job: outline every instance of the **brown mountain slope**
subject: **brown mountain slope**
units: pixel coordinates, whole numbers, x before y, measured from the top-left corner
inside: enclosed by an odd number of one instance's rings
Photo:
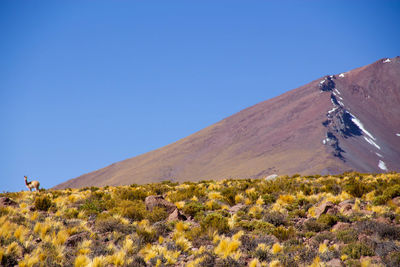
[[[400,171],[400,56],[392,59],[382,59],[370,65],[356,69],[346,73],[322,78],[272,99],[257,104],[183,139],[154,151],[113,164],[109,166],[68,181],[55,187],[59,188],[150,183],[166,180],[178,181],[232,178],[256,178],[275,173],[282,174],[317,174],[339,173],[350,170],[365,172],[380,172],[388,170]]]

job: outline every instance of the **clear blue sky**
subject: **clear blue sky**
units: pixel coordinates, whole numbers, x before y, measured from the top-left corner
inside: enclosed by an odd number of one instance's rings
[[[37,1],[1,0],[0,8],[0,192],[25,190],[23,175],[36,179],[46,188],[115,162],[147,152],[178,140],[245,108],[288,91],[327,74],[335,74],[374,62],[380,58],[400,55],[400,1],[202,1]]]

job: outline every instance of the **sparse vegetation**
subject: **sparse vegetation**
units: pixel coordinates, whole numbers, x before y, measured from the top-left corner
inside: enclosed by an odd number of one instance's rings
[[[171,266],[179,264],[195,266],[326,266],[330,260],[340,261],[344,266],[368,266],[372,264],[379,266],[397,266],[400,262],[400,173],[372,174],[347,173],[339,176],[282,176],[272,181],[256,179],[190,182],[181,184],[169,182],[154,184],[99,188],[95,187],[76,189],[5,193],[0,196],[11,198],[17,204],[0,206],[0,266],[117,266]],[[151,195],[163,195],[166,201],[173,203],[188,220],[168,220],[169,213],[166,209],[157,206],[150,210],[146,208],[145,198]]]

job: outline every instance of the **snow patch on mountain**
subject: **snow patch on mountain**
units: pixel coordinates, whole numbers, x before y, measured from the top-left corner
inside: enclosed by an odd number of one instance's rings
[[[375,154],[379,157],[383,158],[383,156],[379,153],[376,152]]]
[[[336,107],[333,107],[330,111],[329,109],[328,114],[332,113],[333,112],[339,108],[335,106]],[[331,101],[333,102],[332,99]]]
[[[365,137],[363,138],[370,144],[374,146],[379,149],[381,149],[380,146],[375,143],[372,139]]]
[[[364,126],[358,118],[353,115],[353,114],[349,112],[349,113],[352,117],[351,119],[362,131],[364,133],[370,137],[371,139],[376,140],[376,138],[364,128]]]
[[[391,61],[389,58],[385,60],[384,59],[383,63],[390,63]]]
[[[385,171],[389,171],[388,170],[386,166],[385,162],[384,162],[381,160],[379,160],[378,167],[383,170]]]

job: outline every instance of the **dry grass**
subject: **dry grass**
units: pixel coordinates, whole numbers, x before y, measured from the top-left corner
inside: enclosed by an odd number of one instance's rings
[[[371,264],[392,265],[399,262],[400,238],[400,209],[399,205],[400,187],[400,174],[394,173],[373,175],[368,174],[349,173],[337,176],[280,177],[273,181],[257,179],[212,181],[179,184],[167,182],[147,185],[57,190],[42,192],[21,192],[0,194],[13,199],[19,205],[0,208],[0,266],[111,266],[160,266],[182,264],[190,266],[220,265],[279,266],[320,266],[335,258],[349,265]],[[150,212],[145,209],[144,196],[157,194],[161,191],[182,210],[194,218],[190,221],[167,222],[165,214]],[[336,214],[319,216],[318,212],[319,206],[328,201],[337,206]],[[331,230],[339,224],[344,225],[342,229]],[[243,206],[231,210],[237,203]],[[340,203],[351,203],[348,208]]]

